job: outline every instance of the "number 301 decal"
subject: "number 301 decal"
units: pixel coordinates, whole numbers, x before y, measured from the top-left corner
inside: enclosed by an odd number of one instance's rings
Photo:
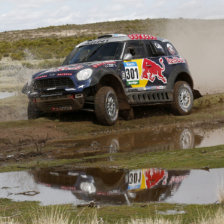
[[[139,72],[138,67],[136,62],[124,62],[126,77],[127,85],[135,85],[139,84]]]

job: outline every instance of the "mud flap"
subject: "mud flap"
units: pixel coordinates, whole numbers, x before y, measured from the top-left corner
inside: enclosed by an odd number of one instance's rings
[[[199,90],[195,90],[194,88],[193,93],[194,99],[197,99],[202,97],[201,92],[200,94]]]

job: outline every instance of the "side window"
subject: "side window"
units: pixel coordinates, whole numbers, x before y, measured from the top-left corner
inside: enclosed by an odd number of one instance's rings
[[[162,45],[162,44],[159,43],[159,41],[151,41],[152,44],[153,56],[162,56],[166,54],[164,49]]]
[[[155,56],[156,53],[152,46],[153,45],[149,42],[151,41],[146,40],[148,41],[145,41],[146,48],[147,52],[147,57],[151,57]]]
[[[143,42],[139,41],[128,41],[126,47],[124,55],[125,54],[131,53],[129,54],[131,54],[133,59],[143,58],[147,57],[146,56],[145,48]]]
[[[169,42],[167,43],[166,44],[167,51],[169,55],[178,55],[178,53],[174,46],[170,43]]]

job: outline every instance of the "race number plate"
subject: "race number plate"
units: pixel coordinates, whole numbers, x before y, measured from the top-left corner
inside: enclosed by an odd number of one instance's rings
[[[140,189],[142,181],[142,170],[133,170],[129,172],[128,177],[128,190]]]
[[[124,63],[126,78],[127,85],[138,85],[139,83],[139,70],[136,62],[124,62]]]

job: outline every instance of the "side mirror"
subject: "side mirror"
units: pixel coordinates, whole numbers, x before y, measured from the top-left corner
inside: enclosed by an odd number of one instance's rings
[[[128,53],[126,55],[125,53],[123,60],[128,61],[128,60],[132,60],[133,57],[132,54]]]

